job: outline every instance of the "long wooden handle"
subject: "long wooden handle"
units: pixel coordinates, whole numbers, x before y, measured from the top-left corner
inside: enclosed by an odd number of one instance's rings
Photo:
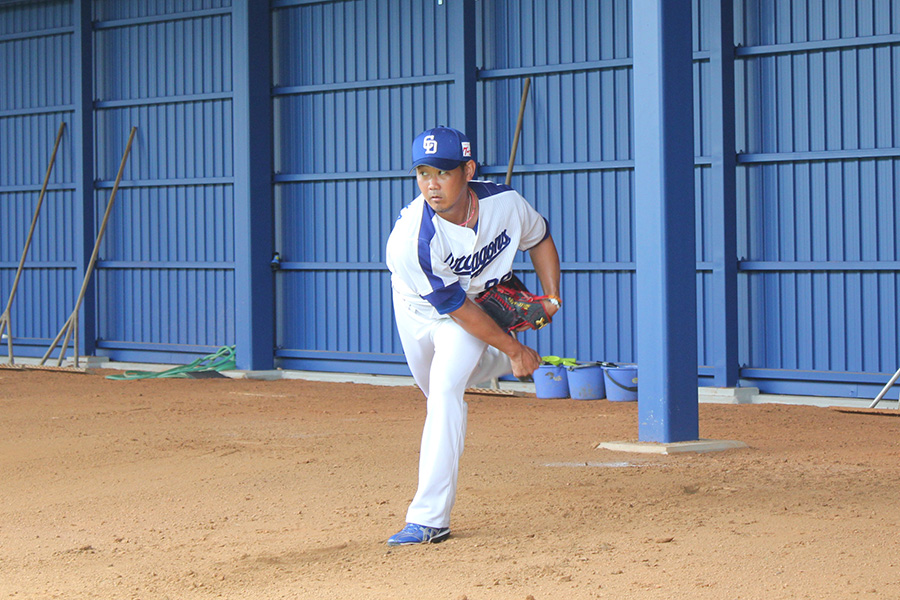
[[[117,192],[130,151],[132,143],[137,127],[133,126],[131,130],[115,181],[106,209],[90,260],[86,271],[82,287],[76,302],[74,313],[77,313],[84,296],[99,253],[100,246],[105,232]]]
[[[29,250],[33,235],[40,212],[60,142],[66,123],[61,122],[47,169],[36,207],[14,280],[9,298],[4,314],[8,313],[11,307],[17,288],[26,258]]]
[[[78,342],[77,335],[77,322],[79,310],[84,297],[98,256],[101,243],[121,180],[137,127],[133,126],[130,133],[126,147],[122,157],[117,175],[95,243],[91,257],[86,270],[81,289],[77,298],[74,310],[65,324],[47,350],[39,364],[43,365],[65,333],[66,337],[58,358],[58,366],[62,362],[71,334],[75,331],[74,343],[77,347]]]
[[[516,156],[518,143],[523,121],[524,112],[531,82],[531,77],[526,77],[524,84],[516,127],[505,181],[506,185],[510,185],[515,158]]]

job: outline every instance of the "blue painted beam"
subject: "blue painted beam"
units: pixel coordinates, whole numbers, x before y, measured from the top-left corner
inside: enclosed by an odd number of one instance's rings
[[[21,116],[29,116],[59,113],[67,113],[75,110],[74,105],[67,104],[65,105],[45,106],[29,108],[17,109],[0,110],[0,118],[5,118]],[[62,114],[62,118],[69,118],[69,115]]]
[[[412,377],[405,360],[399,363],[367,362],[363,360],[342,362],[328,357],[323,357],[319,359],[297,359],[283,358],[278,360],[278,367],[284,369],[321,372],[348,373],[354,373],[395,376],[407,376]]]
[[[522,164],[515,165],[513,173],[526,173],[530,174],[547,173],[586,172],[614,170],[632,170],[635,163],[631,160],[608,160],[606,161],[599,161],[564,163]],[[505,174],[509,165],[492,167],[488,166],[479,167],[479,173],[486,175],[491,174],[496,175]]]
[[[877,159],[883,158],[888,159],[900,158],[900,148],[896,147],[888,148],[868,148],[833,150],[769,153],[742,153],[737,156],[737,163],[742,165],[772,163],[792,163],[822,161]]]
[[[148,106],[170,104],[184,104],[195,103],[218,100],[228,100],[233,98],[232,92],[211,92],[209,93],[201,93],[172,96],[166,96],[150,98],[142,98],[118,100],[110,100],[98,101],[94,104],[96,109],[105,108],[141,107]]]
[[[692,4],[690,0],[637,0],[633,3],[634,93],[636,282],[637,296],[636,319],[639,378],[638,394],[639,440],[665,443],[698,439],[696,266],[693,146]]]
[[[153,352],[166,352],[170,353],[174,352],[201,355],[209,354],[217,351],[220,347],[208,345],[177,344],[153,343],[143,341],[137,342],[133,342],[110,340],[101,340],[97,342],[97,347],[103,349],[126,350],[138,352],[145,352],[151,356]]]
[[[30,31],[26,32],[0,35],[0,43],[15,41],[19,41],[31,39],[44,38],[56,35],[67,35],[77,31],[74,27],[57,27],[59,28],[42,29],[35,31]]]
[[[711,78],[709,106],[711,125],[710,137],[712,158],[710,180],[711,229],[714,236],[712,251],[712,358],[715,369],[713,384],[719,387],[736,387],[738,377],[738,329],[736,177],[734,47],[733,0],[715,0],[709,3],[709,19],[715,33],[711,36],[712,50],[710,60]]]
[[[900,34],[886,34],[851,38],[842,38],[757,46],[748,46],[737,48],[735,54],[739,57],[779,55],[802,52],[826,51],[840,49],[874,47],[895,45],[900,43]]]
[[[485,80],[509,78],[522,78],[530,76],[551,75],[566,73],[575,73],[596,72],[608,70],[632,68],[633,60],[629,58],[609,59],[571,63],[562,65],[555,64],[547,65],[479,70],[477,75],[479,80]]]
[[[93,27],[97,30],[104,30],[142,25],[154,24],[177,21],[182,21],[188,19],[196,19],[214,16],[226,15],[232,12],[227,8],[215,8],[213,9],[205,9],[177,12],[168,12],[163,14],[141,17],[127,18],[95,22]]]
[[[208,261],[145,261],[123,260],[98,260],[96,264],[97,268],[108,269],[148,269],[157,270],[161,269],[166,270],[173,269],[196,270],[233,270],[235,267],[235,263],[230,261],[222,261],[218,262]]]
[[[274,367],[275,292],[274,277],[269,265],[274,246],[274,208],[272,178],[273,165],[272,62],[271,16],[268,2],[238,0],[233,4],[234,134],[235,319],[236,353],[237,366],[241,369],[269,369]]]
[[[388,353],[356,352],[326,351],[306,350],[279,349],[276,354],[280,358],[289,358],[343,361],[355,361],[360,360],[368,362],[397,363],[406,363],[405,356],[401,354]]]
[[[741,378],[748,379],[758,379],[763,380],[767,379],[804,382],[849,383],[886,384],[894,373],[862,372],[853,372],[799,369],[782,369],[751,367],[742,367],[741,372]]]
[[[345,181],[377,179],[387,179],[408,178],[410,173],[409,170],[386,170],[382,171],[356,172],[334,172],[294,174],[280,173],[273,176],[274,183],[292,183],[322,181],[332,182],[333,181]]]
[[[316,4],[320,4],[334,2],[334,0],[272,0],[272,9],[300,6],[304,6]]]
[[[757,272],[761,271],[780,272],[845,272],[849,271],[864,272],[891,272],[900,271],[900,261],[740,261],[739,270],[743,272]]]
[[[0,193],[39,192],[42,188],[42,184],[31,184],[27,185],[0,186]],[[46,188],[48,192],[53,191],[73,191],[77,189],[74,183],[63,183],[61,184],[48,184]],[[71,123],[71,115],[64,119],[65,120]]]
[[[99,345],[96,352],[96,356],[106,357],[110,360],[118,362],[147,363],[178,365],[183,365],[202,357],[216,352],[219,348],[214,346],[202,347],[195,351],[173,349],[169,350],[157,349],[129,349],[105,347],[105,342]],[[142,343],[139,348],[147,348]]]
[[[448,11],[449,35],[456,37],[460,42],[451,46],[452,50],[448,57],[449,69],[455,79],[451,95],[450,120],[446,125],[462,130],[472,142],[476,159],[480,150],[477,139],[477,118],[476,87],[477,76],[476,61],[476,38],[475,7],[474,0],[456,0],[452,2],[447,2],[437,7]],[[439,122],[427,126],[442,125]]]
[[[306,94],[316,94],[324,92],[369,90],[374,89],[384,89],[398,87],[405,87],[422,86],[443,83],[453,83],[456,79],[451,75],[440,74],[434,75],[411,77],[402,77],[372,80],[289,86],[277,86],[272,89],[272,96],[286,96]]]
[[[96,239],[94,200],[93,60],[92,0],[76,0],[73,4],[74,36],[72,43],[73,56],[72,97],[75,104],[71,127],[75,193],[74,192],[73,231],[76,268],[73,272],[73,289],[78,290],[84,279]],[[78,352],[80,356],[89,356],[94,354],[97,336],[96,307],[96,277],[94,282],[87,287],[78,318],[79,342]],[[70,301],[73,309],[77,299],[73,296]],[[62,322],[54,327],[62,327]]]
[[[120,189],[131,188],[139,188],[195,186],[230,185],[236,181],[233,177],[198,177],[194,178],[178,178],[151,180],[150,179],[136,180],[121,180],[119,186]],[[97,180],[95,183],[95,189],[114,188],[115,180]]]
[[[477,76],[480,81],[510,78],[523,78],[527,76],[534,76],[610,71],[608,70],[628,69],[633,67],[633,60],[629,58],[615,58],[562,64],[542,65],[479,70]],[[692,54],[693,60],[697,62],[708,62],[711,58],[710,53],[705,51],[697,51]]]
[[[28,260],[23,266],[23,270],[34,269],[75,269],[79,265],[74,261],[34,261]],[[18,261],[0,261],[0,269],[17,269],[18,265]]]

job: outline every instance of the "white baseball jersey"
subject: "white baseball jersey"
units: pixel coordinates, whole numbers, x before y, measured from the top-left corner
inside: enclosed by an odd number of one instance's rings
[[[529,250],[549,236],[548,223],[519,193],[507,186],[487,181],[473,180],[468,183],[478,197],[479,213],[475,230],[451,223],[435,213],[421,194],[401,212],[387,243],[386,258],[394,291],[423,316],[438,318],[461,307],[467,297],[471,298],[502,281],[511,271],[516,251]]]

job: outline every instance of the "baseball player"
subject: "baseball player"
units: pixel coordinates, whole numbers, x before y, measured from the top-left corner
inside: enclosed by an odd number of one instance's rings
[[[412,154],[420,195],[402,210],[387,242],[386,261],[391,274],[394,308],[400,340],[412,375],[427,399],[427,412],[421,443],[417,492],[406,514],[406,527],[388,539],[388,546],[441,542],[449,536],[450,513],[455,501],[459,460],[463,450],[468,407],[463,398],[466,388],[512,372],[516,377],[528,377],[542,364],[539,354],[499,327],[472,299],[483,291],[512,277],[512,266],[517,250],[528,250],[546,297],[544,308],[550,317],[560,308],[559,289],[560,271],[558,254],[547,223],[512,187],[473,179],[476,169],[470,142],[462,132],[441,126],[423,132],[413,141]]]

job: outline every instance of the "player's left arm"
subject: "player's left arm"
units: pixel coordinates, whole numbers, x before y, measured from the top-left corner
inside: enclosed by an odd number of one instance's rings
[[[551,235],[547,235],[545,239],[529,250],[530,257],[541,284],[543,295],[560,298],[560,264],[558,252]],[[553,303],[545,300],[543,303],[549,316],[553,316],[558,309]]]

